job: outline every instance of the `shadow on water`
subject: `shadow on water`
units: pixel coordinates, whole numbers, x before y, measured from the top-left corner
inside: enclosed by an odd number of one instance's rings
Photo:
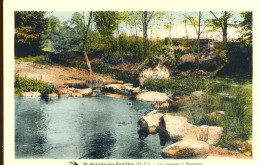
[[[112,149],[114,145],[116,142],[116,140],[112,135],[110,131],[105,131],[104,133],[100,133],[94,134],[92,140],[91,138],[91,142],[87,142],[87,147],[89,151],[84,155],[79,159],[88,158],[92,158],[96,159],[105,158],[109,157],[111,155]]]
[[[42,108],[41,100],[38,98],[31,99],[25,98],[21,98],[20,100],[16,99],[16,105],[20,106],[21,113],[15,115],[15,135],[16,133],[15,140],[15,148],[16,158],[20,158],[20,154],[24,156],[29,156],[33,153],[39,155],[43,155],[46,153],[46,149],[45,144],[47,143],[47,139],[45,135],[45,134],[41,132],[46,129],[46,127],[44,119],[44,115],[42,111],[38,110]],[[25,119],[28,118],[31,120],[22,120]],[[26,104],[28,100],[30,104]],[[29,133],[32,136],[28,136]]]
[[[132,143],[128,149],[127,148],[128,152],[126,152],[126,157],[135,158],[141,158],[145,157],[143,155],[144,151],[145,151],[149,150],[147,145],[144,141],[140,140],[139,139],[137,143]]]

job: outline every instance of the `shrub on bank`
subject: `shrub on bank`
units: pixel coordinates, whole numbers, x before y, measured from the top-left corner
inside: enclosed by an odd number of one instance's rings
[[[15,91],[15,95],[19,96],[24,92],[29,92],[31,91],[40,92],[43,96],[48,94],[50,93],[57,92],[57,89],[53,86],[50,85],[46,83],[41,80],[33,80],[25,78],[20,78],[22,77],[15,76],[15,85],[14,83]]]
[[[145,81],[143,87],[146,89],[154,91],[164,92],[176,95],[190,95],[190,93],[197,90],[201,91],[205,90],[206,86],[206,84],[208,84],[210,80],[201,78],[196,78],[192,79],[188,78],[171,78],[169,79],[149,79]]]

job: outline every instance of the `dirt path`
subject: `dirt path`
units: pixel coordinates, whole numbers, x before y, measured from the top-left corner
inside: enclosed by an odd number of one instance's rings
[[[74,69],[76,68],[65,67],[57,65],[39,65],[27,62],[16,62],[15,65],[15,74],[19,76],[20,77],[32,79],[37,79],[37,80],[41,79],[45,82],[53,85],[57,87],[60,87],[65,85],[63,84],[76,83],[84,83],[89,80],[88,73],[88,71],[84,70]],[[94,73],[93,78],[94,82],[105,84],[107,84],[116,82],[118,81],[108,76],[105,76],[100,74]]]

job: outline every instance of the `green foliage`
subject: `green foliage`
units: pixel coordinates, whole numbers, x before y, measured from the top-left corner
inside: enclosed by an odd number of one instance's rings
[[[74,51],[83,51],[83,43],[87,43],[90,50],[95,49],[104,49],[104,47],[97,38],[99,37],[97,33],[96,33],[91,30],[89,30],[87,35],[88,40],[84,39],[84,35],[86,31],[86,20],[89,16],[87,14],[83,13],[76,12],[69,21],[61,23],[57,18],[53,17],[48,18],[48,25],[44,35],[46,43],[50,42],[51,47],[50,50],[51,52],[60,53]],[[95,42],[94,44],[92,43]]]
[[[113,32],[117,29],[118,25],[121,21],[123,19],[121,14],[119,12],[109,11],[98,11],[93,13],[93,17],[96,24],[96,28],[101,37],[102,42],[105,44],[105,53],[108,54],[113,55],[116,50],[114,47],[115,43],[114,37],[113,36]]]
[[[222,16],[218,18],[214,19],[208,21],[208,25],[206,26],[212,27],[212,30],[209,32],[214,32],[223,28],[225,21],[226,21],[231,18],[232,14],[232,12],[228,12],[224,11],[226,12],[222,12]],[[230,27],[233,25],[229,24]]]
[[[209,95],[206,95],[203,99],[199,100],[189,103],[182,107],[180,111],[182,111],[188,117],[190,122],[196,125],[203,125],[220,126],[224,128],[223,134],[218,144],[220,147],[227,148],[232,150],[237,149],[235,145],[235,141],[239,140],[240,141],[245,141],[250,139],[252,135],[252,88],[245,84],[243,84],[239,87],[235,88],[229,85],[229,87],[225,89],[221,90],[221,92],[227,92],[235,97],[232,99],[223,99],[217,92]],[[210,116],[209,113],[215,112],[217,111],[224,111],[225,115],[218,114],[214,116]]]
[[[164,53],[156,56],[155,55],[148,58],[146,66],[148,67],[152,67],[153,68],[157,66],[158,65],[162,65],[167,67],[171,70],[176,70],[176,67],[180,64],[180,60],[181,56],[185,54],[185,51],[182,50],[178,48],[177,49],[173,49],[175,48],[170,46],[164,47],[166,46],[161,46],[159,50],[156,51],[160,53],[164,51]]]
[[[44,18],[45,12],[37,11],[16,11],[14,12],[15,16],[15,56],[18,57],[23,57],[25,56],[38,54],[41,51],[42,37],[43,32],[46,27],[46,19]]]
[[[244,37],[248,37],[248,40],[252,40],[252,21],[253,23],[252,18],[253,20],[252,16],[252,12],[242,12],[241,15],[243,19],[244,20],[240,22],[238,26],[239,28],[240,26],[242,30],[241,33],[242,33]]]
[[[221,64],[225,63],[228,65],[219,73],[222,74],[230,74],[234,75],[239,74],[246,74],[250,76],[252,76],[252,41],[244,40],[235,40],[237,41],[227,42],[223,42],[216,45],[215,53],[217,54],[216,59],[220,65]]]
[[[116,29],[119,23],[121,18],[119,14],[119,12],[109,11],[97,11],[99,12],[94,12],[93,16],[96,23],[97,30],[98,30],[100,34],[104,37],[109,37],[113,35],[113,33]]]
[[[228,27],[233,27],[237,26],[235,24],[236,21],[233,22],[230,18],[232,17],[232,12],[224,11],[222,12],[222,16],[218,17],[211,11],[210,11],[215,18],[216,19],[213,19],[209,20],[207,26],[213,28],[209,31],[212,32],[220,31],[222,34],[223,41],[227,42],[227,37]]]
[[[42,55],[33,57],[31,56],[27,57],[19,58],[14,61],[18,62],[25,61],[27,62],[31,62],[37,64],[44,64],[42,65],[47,64],[51,64],[52,62],[50,58],[46,55]]]
[[[188,95],[192,92],[197,90],[202,91],[204,90],[207,82],[207,79],[193,78],[195,79],[183,78],[172,78],[168,79],[149,79],[145,81],[143,87],[150,90],[155,91],[170,93],[176,95]]]
[[[20,78],[22,77],[15,76],[15,85],[14,83],[15,90],[15,94],[19,96],[24,92],[32,92],[30,91],[40,92],[43,96],[48,94],[50,93],[57,92],[56,88],[46,83],[41,80],[33,80],[25,78]]]

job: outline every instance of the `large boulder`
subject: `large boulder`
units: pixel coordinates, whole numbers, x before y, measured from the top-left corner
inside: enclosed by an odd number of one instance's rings
[[[175,116],[167,114],[167,115],[162,116],[160,119],[158,130],[161,145],[165,145],[166,141],[171,141],[175,142],[186,139],[191,139],[200,141],[204,141],[210,145],[214,145],[218,142],[221,137],[223,131],[223,127],[209,126],[205,125],[198,127],[189,123],[188,124],[187,118],[179,116]]]
[[[58,94],[56,93],[52,93],[47,95],[49,96],[47,97],[58,97]]]
[[[149,101],[154,102],[156,101],[165,102],[165,101],[170,99],[168,95],[166,93],[156,92],[142,92],[143,93],[139,93],[137,96],[136,94],[136,100],[143,101]]]
[[[206,156],[209,149],[209,144],[203,141],[199,141],[192,139],[184,139],[165,148],[162,152],[165,157],[181,158],[194,157],[201,157]]]
[[[196,126],[193,125],[189,123],[188,122],[186,117],[179,116],[175,116],[167,114],[168,115],[164,115],[160,120],[158,129],[161,145],[163,145],[168,141],[174,141],[174,142],[182,140],[186,136],[188,131],[191,130],[195,129]]]
[[[159,126],[159,124],[160,118],[165,114],[159,113],[155,110],[149,113],[145,116],[142,117],[138,122],[138,133],[140,136],[138,137],[142,137],[145,138],[141,135],[152,133],[157,133],[157,130]]]
[[[26,97],[40,97],[41,95],[41,93],[37,92],[23,92],[21,95],[21,96]]]
[[[223,132],[223,128],[222,127],[212,126],[211,126],[204,125],[199,127],[199,128],[202,129],[202,130],[205,136],[206,134],[206,139],[204,141],[208,143],[209,145],[213,145],[217,144],[217,143],[221,137]]]
[[[79,93],[84,96],[88,96],[89,95],[93,93],[91,92],[93,92],[91,88],[88,88],[80,90],[78,88],[78,93]]]
[[[170,71],[166,68],[168,67],[158,65],[154,68],[149,68],[144,70],[140,73],[139,82],[140,80],[140,85],[143,85],[145,80],[148,79],[162,79],[169,78],[170,76]]]

